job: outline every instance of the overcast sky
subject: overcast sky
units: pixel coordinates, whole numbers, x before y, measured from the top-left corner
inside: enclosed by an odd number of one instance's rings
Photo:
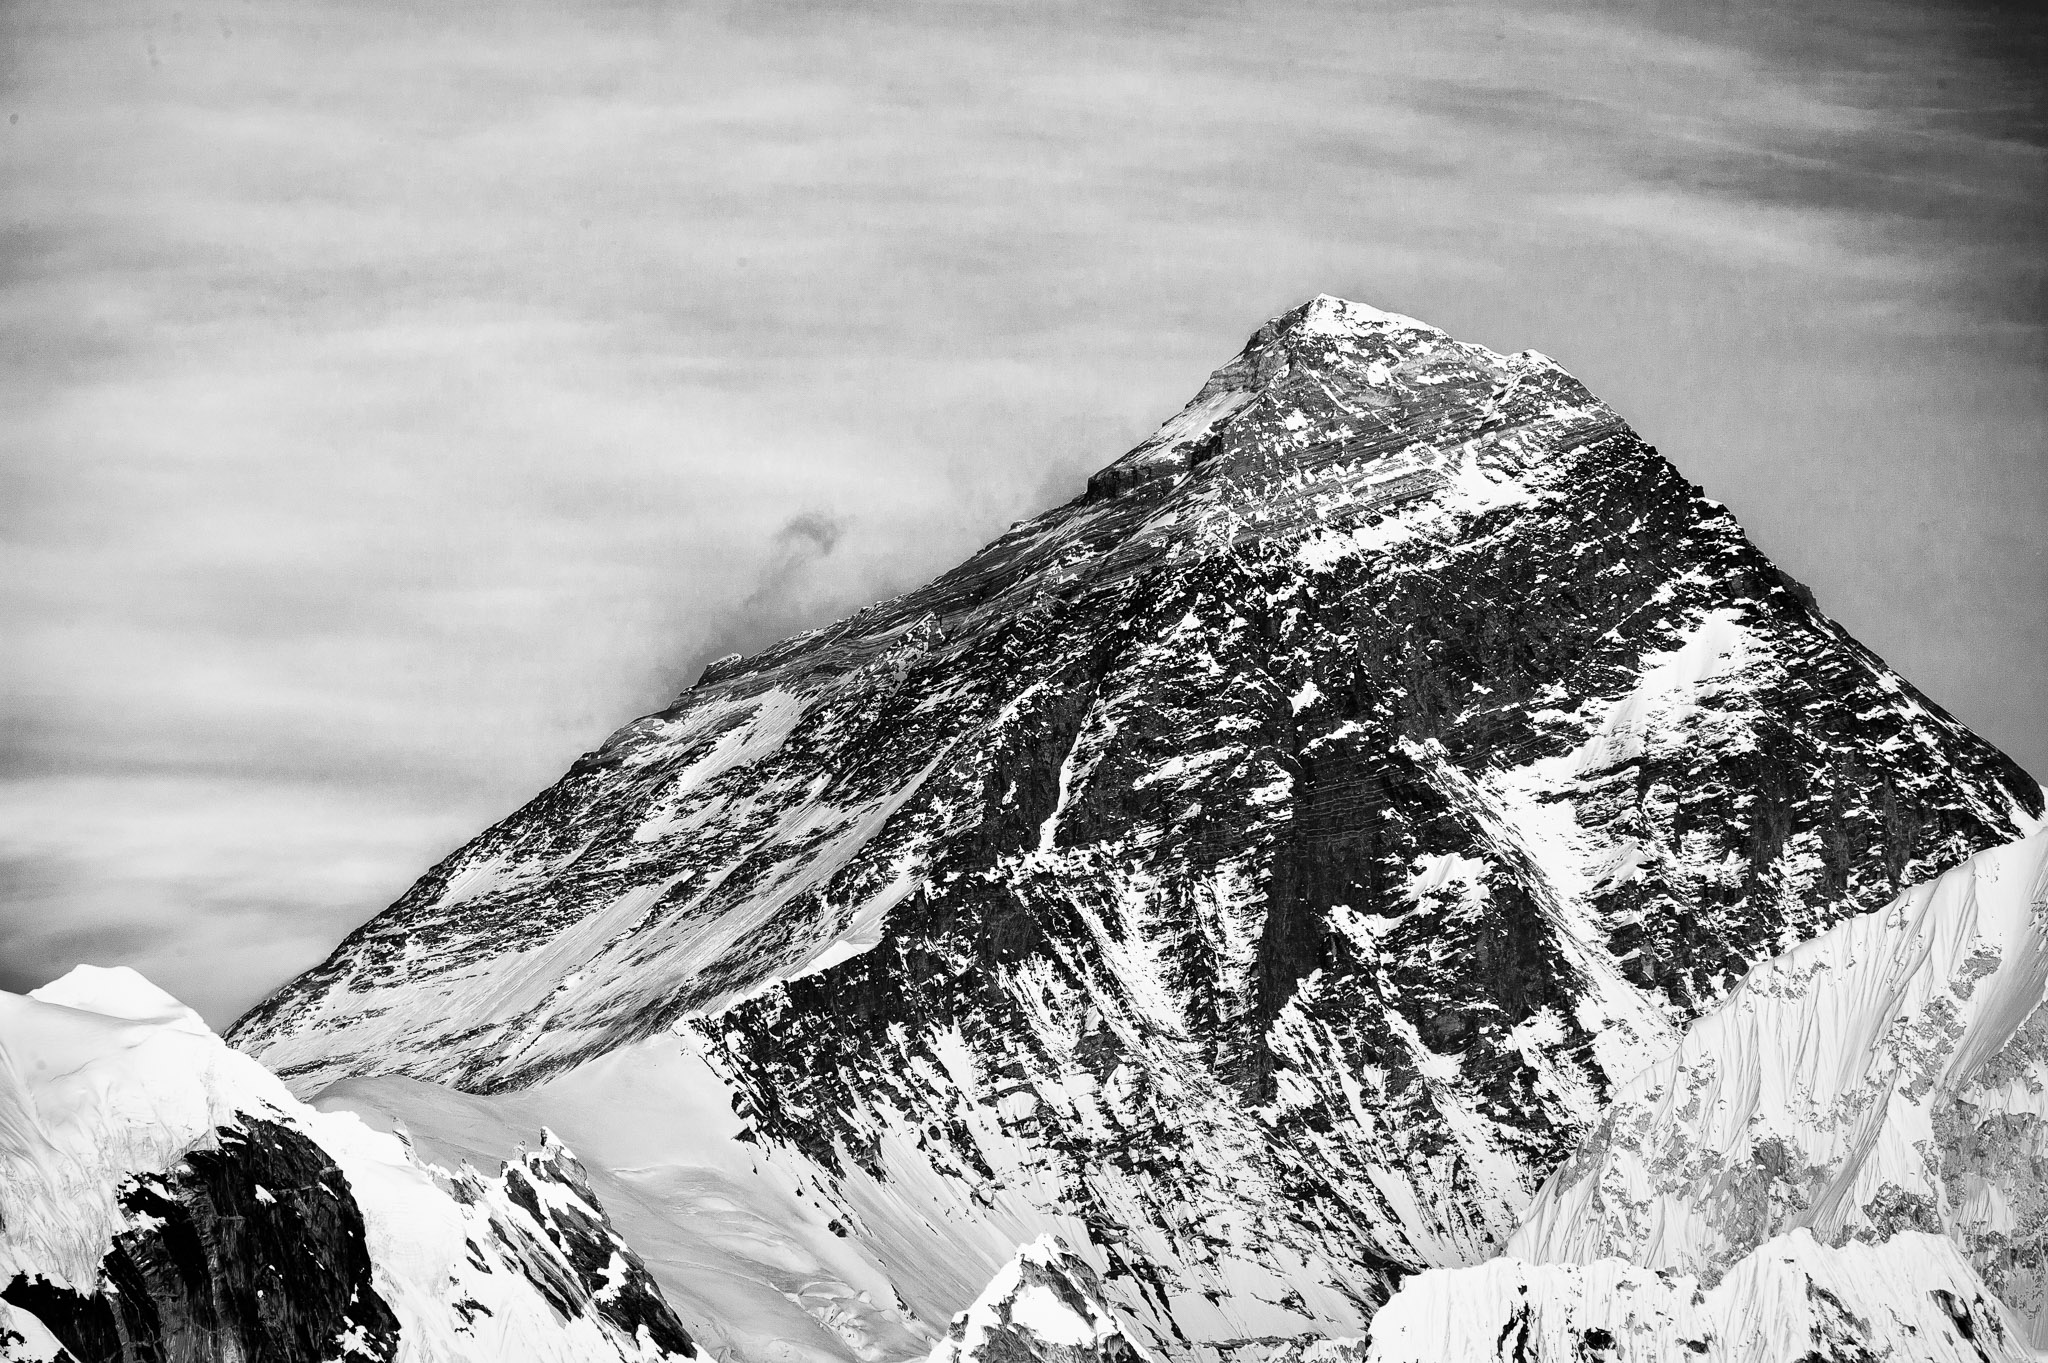
[[[389,0],[11,0],[0,8],[0,536],[0,986],[21,990],[84,960],[133,964],[223,1024],[631,716],[660,705],[717,652],[754,647],[926,578],[1081,482],[1177,408],[1263,319],[1323,290],[1423,317],[1468,340],[1553,354],[1630,419],[1865,642],[2038,775],[2048,775],[2048,463],[2043,22],[2024,9],[1824,3],[1551,4],[682,3]]]

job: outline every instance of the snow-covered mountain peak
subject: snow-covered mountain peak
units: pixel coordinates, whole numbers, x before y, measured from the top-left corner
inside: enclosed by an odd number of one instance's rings
[[[28,997],[38,1001],[73,1008],[111,1018],[124,1019],[203,1033],[209,1031],[198,1014],[130,967],[102,967],[81,963],[59,978],[29,992]]]
[[[241,1112],[266,1113],[292,1101],[284,1086],[253,1060],[224,1046],[193,1012],[131,970],[82,966],[26,997],[0,991],[0,1285],[17,1273],[30,1272],[63,1286],[89,1286],[96,1278],[107,1241],[128,1220],[120,1196],[130,1177],[162,1168]]]
[[[1506,1252],[1529,1260],[1582,1262],[1611,1256],[1716,1282],[1768,1235],[1803,1227],[1828,1244],[1883,1241],[1902,1231],[1946,1232],[2041,1343],[2048,1343],[2048,1185],[2040,1161],[2048,1135],[2048,830],[1991,850],[1755,968],[1720,1005],[1695,1021],[1675,1051],[1614,1088],[1608,1109],[1579,1152],[1548,1179]]]
[[[1506,357],[1390,315],[1322,299],[1262,329],[1147,441],[1100,472],[1084,496],[1020,524],[932,583],[744,659],[723,661],[665,709],[623,726],[547,791],[432,869],[405,897],[235,1026],[233,1038],[308,1094],[345,1077],[395,1073],[471,1091],[646,1106],[623,1053],[688,1073],[736,1128],[716,1162],[739,1181],[773,1167],[850,1246],[833,1279],[870,1301],[815,1309],[846,1340],[902,1339],[951,1318],[1015,1244],[1052,1230],[1102,1256],[1104,1292],[1149,1349],[1358,1329],[1399,1275],[1492,1252],[1614,1091],[1759,962],[2017,834],[2041,809],[2041,788],[1841,631],[1704,496],[1567,373],[1533,353]],[[709,1157],[679,1136],[632,1167],[696,1169]]]
[[[265,1363],[311,1363],[343,1357],[387,1363],[689,1363],[698,1353],[635,1251],[614,1232],[573,1152],[552,1136],[494,1176],[421,1164],[403,1140],[371,1130],[351,1113],[321,1113],[301,1104],[257,1062],[223,1045],[192,1012],[132,970],[83,967],[27,998],[0,991],[0,1360],[262,1359]]]
[[[1420,321],[1324,294],[1270,321],[1254,333],[1237,356],[1213,373],[1188,405],[1145,441],[1090,480],[1090,498],[1112,497],[1191,473],[1193,487],[1176,488],[1176,497],[1199,517],[1219,484],[1257,499],[1276,478],[1310,477],[1334,460],[1376,461],[1428,438],[1447,397],[1492,402],[1508,398],[1526,379],[1539,376],[1548,382],[1557,409],[1596,402],[1561,370],[1465,344]]]
[[[1375,1319],[1363,1363],[1818,1363],[2036,1363],[2007,1309],[1990,1296],[1954,1244],[1937,1235],[1907,1232],[1879,1244],[1824,1245],[1802,1228],[1760,1244],[1711,1289],[1684,1274],[1642,1268],[1614,1258],[1582,1264],[1532,1264],[1504,1257],[1469,1268],[1430,1271],[1409,1279]]]
[[[1414,318],[1323,293],[1276,319],[1273,325],[1281,332],[1292,330],[1308,336],[1359,336],[1372,333],[1391,332],[1419,333],[1449,339],[1440,330]]]

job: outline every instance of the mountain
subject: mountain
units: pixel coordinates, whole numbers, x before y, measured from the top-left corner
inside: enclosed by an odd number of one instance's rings
[[[1692,1024],[1676,1051],[1620,1085],[1583,1146],[1551,1175],[1502,1256],[1474,1267],[1427,1272],[1408,1280],[1373,1320],[1370,1363],[1433,1359],[1576,1360],[1595,1348],[1647,1363],[1712,1363],[1716,1360],[2032,1360],[2048,1330],[2048,830],[1970,861],[1755,968],[1723,1002]]]
[[[1055,1237],[1046,1236],[1021,1248],[970,1307],[955,1317],[947,1334],[929,1356],[929,1363],[1122,1363],[1140,1363],[1147,1356],[1130,1341],[1102,1296],[1095,1272]]]
[[[683,1363],[699,1354],[634,1251],[612,1229],[573,1154],[551,1138],[492,1177],[419,1163],[399,1138],[305,1107],[257,1063],[229,1049],[190,1011],[131,971],[81,968],[26,997],[0,992],[0,1359],[80,1363],[308,1363],[339,1358],[417,1363]]]
[[[1323,296],[1267,324],[1156,434],[1094,476],[1082,497],[1016,527],[936,582],[748,658],[722,659],[668,708],[623,727],[543,794],[457,852],[229,1033],[304,1094],[457,1146],[515,1115],[566,1132],[689,1330],[754,1358],[798,1310],[805,1358],[882,1360],[919,1354],[1025,1242],[1056,1232],[1093,1266],[1137,1347],[1177,1359],[1361,1329],[1404,1274],[1484,1259],[1513,1231],[1545,1174],[1597,1126],[1616,1088],[1663,1056],[1754,965],[2032,828],[2041,789],[1845,634],[1712,503],[1557,364],[1532,351],[1503,357],[1413,320]]]

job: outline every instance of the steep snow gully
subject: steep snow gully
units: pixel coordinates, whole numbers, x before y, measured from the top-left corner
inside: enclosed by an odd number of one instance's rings
[[[934,583],[747,658],[722,659],[668,708],[628,725],[234,1026],[231,1051],[139,979],[86,972],[0,1008],[0,1242],[11,1357],[719,1358],[780,1363],[1011,1360],[2022,1358],[2046,1336],[2040,787],[1854,641],[1611,411],[1544,355],[1497,355],[1411,319],[1323,296],[1263,326],[1177,415],[1065,505],[1022,523]]]

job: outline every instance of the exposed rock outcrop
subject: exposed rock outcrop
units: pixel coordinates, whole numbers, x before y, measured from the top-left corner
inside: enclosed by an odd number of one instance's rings
[[[251,1116],[237,1126],[221,1128],[212,1147],[192,1150],[166,1170],[130,1179],[119,1198],[131,1228],[118,1234],[102,1261],[97,1281],[83,1291],[19,1272],[0,1292],[9,1304],[38,1318],[80,1363],[259,1359],[281,1363],[321,1363],[340,1354],[387,1363],[396,1356],[399,1323],[375,1287],[360,1209],[338,1167],[315,1142],[284,1123]]]

